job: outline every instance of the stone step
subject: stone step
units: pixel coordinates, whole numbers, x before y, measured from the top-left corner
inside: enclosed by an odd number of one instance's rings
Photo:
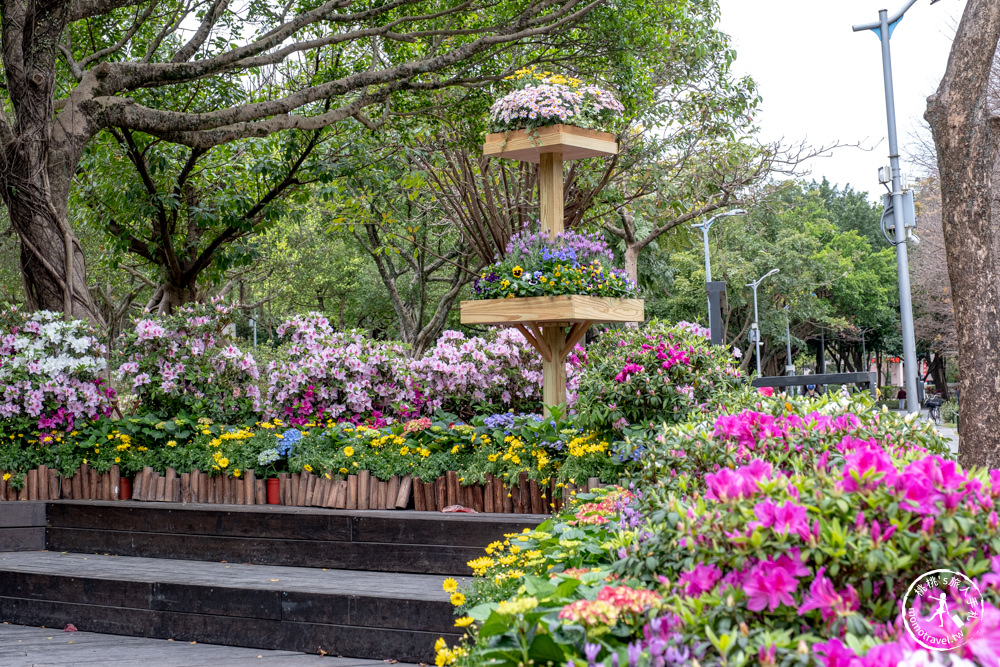
[[[70,622],[82,631],[228,645],[410,662],[433,662],[433,643],[441,636],[452,642],[460,635],[453,626],[453,610],[439,575],[392,573],[245,564],[238,562],[217,562],[34,551],[0,553],[0,619],[10,623],[61,628]]]
[[[45,545],[49,550],[161,558],[238,562],[271,565],[462,576],[470,573],[466,563],[483,555],[483,547],[507,534],[535,526],[547,517],[536,515],[473,514],[446,514],[435,512],[336,510],[279,506],[252,506],[122,502],[114,501],[51,501],[46,504],[47,525]]]
[[[133,667],[140,665],[151,667],[246,667],[250,665],[262,667],[386,667],[382,661],[353,658],[341,658],[296,652],[233,647],[194,642],[183,642],[82,632],[64,632],[60,629],[31,627],[2,623],[0,627],[0,664],[4,667]],[[400,662],[396,667],[417,667]]]

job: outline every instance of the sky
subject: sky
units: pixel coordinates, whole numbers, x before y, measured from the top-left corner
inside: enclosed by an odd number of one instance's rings
[[[867,149],[840,148],[827,157],[814,158],[806,166],[811,180],[825,177],[832,183],[869,193],[873,199],[885,191],[876,178],[879,166],[889,165],[886,114],[880,42],[874,31],[852,32],[852,25],[878,21],[879,9],[888,9],[890,17],[905,5],[905,0],[721,0],[721,29],[730,35],[738,57],[734,65],[736,75],[750,74],[756,81],[763,100],[757,119],[763,141],[807,142],[812,145],[860,144]],[[923,118],[927,99],[936,89],[946,67],[951,41],[965,4],[964,0],[944,0],[931,7],[929,0],[918,0],[895,29],[891,41],[898,137],[904,176],[919,177],[920,171],[907,156],[921,134],[930,140]]]

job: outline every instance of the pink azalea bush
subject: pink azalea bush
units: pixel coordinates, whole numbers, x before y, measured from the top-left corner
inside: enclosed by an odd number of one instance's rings
[[[408,366],[404,348],[401,344],[376,341],[357,331],[335,332],[325,317],[316,312],[305,315],[292,317],[279,327],[278,334],[287,338],[286,359],[269,363],[266,372],[266,416],[285,419],[296,425],[318,419],[345,420],[364,418],[382,419],[389,414],[407,416],[414,415],[420,410],[419,397],[413,390],[413,379]]]
[[[210,304],[190,304],[179,308],[171,315],[163,317],[146,316],[136,319],[132,330],[123,332],[116,374],[119,381],[138,400],[137,411],[159,414],[163,417],[191,415],[232,423],[255,418],[261,407],[261,397],[257,382],[259,375],[256,363],[252,355],[239,349],[224,332],[230,324],[236,306],[215,302]]]
[[[0,434],[11,435],[58,431],[70,431],[88,421],[96,421],[111,414],[114,392],[102,376],[106,367],[105,348],[98,340],[94,331],[86,322],[77,320],[64,322],[61,314],[45,311],[26,313],[12,307],[0,312]]]
[[[589,349],[581,364],[577,410],[588,427],[598,429],[618,429],[681,421],[692,415],[715,409],[723,395],[740,384],[740,373],[730,352],[723,346],[710,346],[707,330],[695,324],[683,322],[673,325],[655,320],[638,329],[626,328],[607,332]]]
[[[700,664],[720,664],[726,653],[719,638],[727,634],[748,654],[758,655],[761,664],[780,664],[805,650],[815,664],[860,667],[897,665],[905,659],[925,660],[924,651],[903,628],[899,606],[911,583],[930,570],[949,569],[976,579],[988,606],[981,620],[965,629],[971,639],[952,655],[981,664],[996,664],[1000,645],[1000,533],[997,512],[1000,496],[1000,471],[965,471],[941,453],[945,448],[932,431],[889,413],[840,414],[796,413],[792,404],[771,402],[769,412],[752,410],[718,417],[710,426],[665,428],[646,458],[645,477],[650,483],[640,510],[649,519],[637,528],[638,538],[621,556],[615,571],[659,587],[666,581],[675,601],[669,608],[685,620],[685,635],[709,638],[715,649],[704,656]]]
[[[553,661],[558,664],[644,667],[648,665],[822,665],[828,667],[894,667],[898,665],[997,665],[1000,658],[1000,470],[965,471],[943,453],[945,446],[931,428],[889,413],[836,411],[829,402],[770,400],[753,409],[722,415],[698,425],[667,425],[646,444],[644,478],[631,494],[615,491],[568,508],[537,528],[509,541],[510,558],[502,548],[470,563],[476,574],[464,613],[472,621],[469,641],[439,647],[439,664],[471,665]],[[944,619],[937,635],[964,634],[965,644],[952,652],[934,653],[916,643],[902,626],[901,601],[912,581],[938,568],[967,574],[985,596],[982,611],[960,628],[952,618]],[[614,597],[607,589],[622,591],[628,599],[644,600],[638,614],[624,615],[624,607],[602,603]],[[695,460],[672,474],[686,453]],[[553,639],[519,644],[518,636]],[[512,569],[522,578],[509,584]]]
[[[410,363],[417,393],[424,399],[425,408],[429,410],[442,409],[466,418],[472,415],[481,404],[490,404],[492,412],[505,412],[509,410],[519,413],[538,411],[541,402],[542,368],[541,357],[515,328],[492,329],[485,337],[467,337],[458,331],[445,331],[434,346],[421,358]],[[579,374],[571,360],[567,364],[567,383],[568,403],[574,401]]]

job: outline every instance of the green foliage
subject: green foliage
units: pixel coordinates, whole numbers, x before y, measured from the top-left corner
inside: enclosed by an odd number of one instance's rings
[[[758,289],[758,310],[766,354],[784,357],[786,326],[784,306],[788,306],[793,352],[819,340],[819,327],[825,327],[828,342],[841,339],[860,356],[861,331],[865,332],[867,350],[896,351],[898,344],[898,317],[894,251],[872,235],[872,226],[877,226],[880,211],[852,189],[840,191],[825,184],[786,183],[775,188],[771,196],[745,218],[723,218],[712,227],[710,247],[713,279],[727,281],[727,342],[742,346],[753,318],[752,291],[745,286],[776,267],[781,272],[767,279]],[[705,320],[704,253],[700,235],[677,236],[675,247],[663,249],[662,256],[640,267],[650,272],[664,265],[671,267],[667,273],[639,275],[647,295],[647,311],[662,318]]]

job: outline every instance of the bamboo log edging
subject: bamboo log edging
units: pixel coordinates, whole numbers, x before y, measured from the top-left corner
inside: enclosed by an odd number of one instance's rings
[[[424,480],[407,475],[382,481],[364,469],[355,475],[317,474],[310,472],[278,474],[280,505],[340,509],[440,511],[449,506],[460,505],[482,513],[548,514],[561,509],[577,493],[592,491],[603,486],[597,478],[589,478],[578,485],[568,484],[557,490],[554,481],[542,485],[522,472],[512,486],[494,475],[487,475],[483,484],[463,485],[458,473],[452,470],[435,479]],[[211,476],[198,470],[179,474],[171,467],[161,475],[148,466],[135,475],[132,485],[132,501],[157,502],[262,505],[267,503],[265,478],[257,478],[254,470],[247,470],[240,479],[222,475]],[[71,476],[43,466],[27,471],[22,489],[17,489],[0,475],[0,501],[75,499],[80,500],[119,500],[123,476],[117,464],[103,474],[84,464]]]

